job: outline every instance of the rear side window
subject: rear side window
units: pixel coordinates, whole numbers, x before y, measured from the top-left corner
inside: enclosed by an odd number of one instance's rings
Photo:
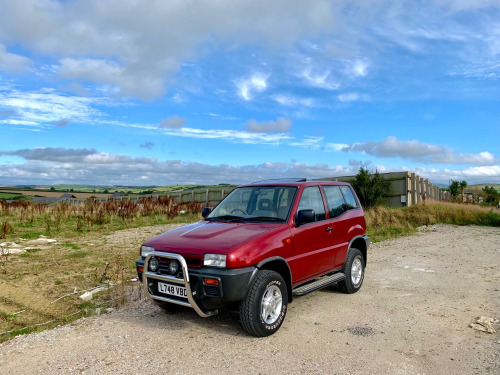
[[[298,210],[307,209],[311,209],[315,211],[315,215],[316,221],[325,220],[326,218],[326,213],[324,208],[323,199],[320,191],[318,186],[314,186],[312,187],[308,187],[304,189],[302,196],[299,203]]]
[[[347,210],[347,206],[346,205],[342,194],[339,186],[323,186],[324,191],[326,196],[328,208],[330,214],[330,218],[334,218],[339,216]]]
[[[347,209],[354,209],[358,208],[358,204],[351,190],[348,186],[340,186],[341,189],[344,196],[345,200],[347,204]]]

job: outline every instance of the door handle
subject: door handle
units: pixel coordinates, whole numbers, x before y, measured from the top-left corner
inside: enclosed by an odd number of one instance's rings
[[[327,227],[326,229],[326,233],[327,231],[328,233],[332,232],[333,228],[331,227]]]

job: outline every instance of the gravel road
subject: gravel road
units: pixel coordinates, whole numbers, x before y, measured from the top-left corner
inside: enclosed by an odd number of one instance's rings
[[[200,318],[190,309],[168,314],[147,301],[136,299],[123,308],[104,315],[80,320],[69,326],[16,338],[0,345],[0,374],[7,374],[181,374],[490,374],[500,374],[500,335],[476,331],[468,325],[478,316],[500,319],[500,228],[468,226],[464,227],[438,225],[422,228],[417,235],[373,244],[370,250],[364,284],[360,292],[350,296],[340,293],[333,288],[325,289],[295,299],[290,306],[284,324],[274,336],[259,339],[247,336],[240,326],[236,312],[226,312],[208,319]],[[130,293],[137,296],[138,288]]]

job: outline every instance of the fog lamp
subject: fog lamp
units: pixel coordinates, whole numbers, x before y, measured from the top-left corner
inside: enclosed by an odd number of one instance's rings
[[[171,260],[169,264],[169,273],[172,275],[178,274],[177,273],[179,269],[179,263],[175,260]]]
[[[155,257],[151,257],[149,261],[149,270],[152,272],[156,272],[158,270],[159,266],[159,262],[157,258]]]

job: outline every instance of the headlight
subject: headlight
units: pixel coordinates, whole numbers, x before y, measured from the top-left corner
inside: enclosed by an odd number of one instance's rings
[[[217,267],[221,268],[225,268],[226,266],[226,255],[216,254],[205,254],[204,257],[204,265],[207,266]]]
[[[155,250],[153,247],[149,246],[143,246],[145,245],[141,246],[141,255],[142,257],[146,257],[149,253]]]

